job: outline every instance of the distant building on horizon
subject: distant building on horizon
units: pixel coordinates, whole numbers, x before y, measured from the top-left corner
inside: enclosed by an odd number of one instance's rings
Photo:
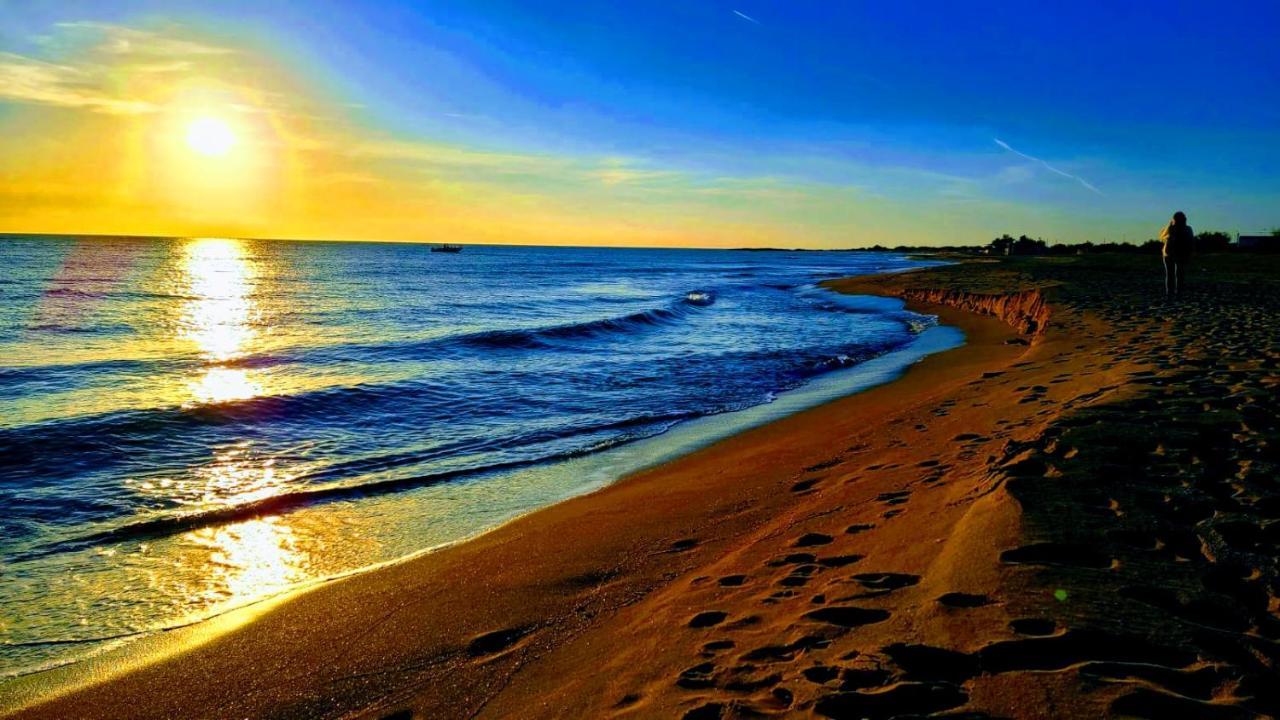
[[[1273,252],[1280,252],[1280,236],[1272,235],[1238,235],[1237,240],[1237,245],[1239,249],[1243,250]]]

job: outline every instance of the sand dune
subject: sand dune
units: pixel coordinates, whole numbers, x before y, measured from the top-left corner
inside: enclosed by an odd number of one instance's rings
[[[470,543],[307,592],[230,631],[118,674],[105,662],[97,679],[19,714],[23,717],[658,717],[719,718],[797,714],[836,718],[1009,717],[1251,718],[1274,715],[1280,707],[1280,564],[1280,399],[1280,279],[1275,258],[1202,258],[1189,297],[1171,304],[1159,297],[1159,272],[1153,257],[1097,257],[1001,261],[833,283],[841,291],[900,295],[967,331],[967,346],[920,362],[902,380],[748,432],[598,492],[530,515]]]

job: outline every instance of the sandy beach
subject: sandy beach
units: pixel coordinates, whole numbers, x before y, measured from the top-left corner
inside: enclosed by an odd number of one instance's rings
[[[842,292],[895,296],[967,333],[965,346],[923,360],[896,381],[750,431],[592,493],[536,512],[455,547],[328,583],[222,620],[216,632],[189,628],[77,667],[0,685],[0,693],[41,700],[10,715],[25,718],[258,718],[683,717],[693,719],[795,715],[841,718],[1268,717],[1280,709],[1280,488],[1275,484],[1280,460],[1280,264],[1275,257],[1226,255],[1197,258],[1185,299],[1164,301],[1157,257],[1133,254],[994,260],[830,283]]]

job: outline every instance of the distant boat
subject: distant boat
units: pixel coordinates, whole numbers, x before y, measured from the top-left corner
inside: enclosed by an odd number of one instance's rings
[[[462,245],[456,244],[437,244],[439,245],[434,245],[430,248],[430,252],[435,253],[460,253],[462,250]]]

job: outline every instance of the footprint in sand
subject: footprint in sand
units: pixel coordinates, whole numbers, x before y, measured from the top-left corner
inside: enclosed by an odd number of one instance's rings
[[[713,702],[704,704],[687,712],[682,716],[682,720],[721,720],[727,707],[722,703]]]
[[[839,677],[840,669],[836,667],[820,665],[804,669],[801,673],[806,679],[813,683],[821,685],[832,681]]]
[[[1200,718],[1204,720],[1244,720],[1259,717],[1238,707],[1212,704],[1173,694],[1142,688],[1116,699],[1110,706],[1110,712],[1117,716],[1140,718],[1144,720],[1161,720],[1165,718]]]
[[[799,564],[812,563],[816,562],[816,556],[809,553],[792,553],[782,557],[769,560],[764,564],[768,567],[778,567],[790,564]]]
[[[802,493],[811,490],[822,478],[811,478],[797,482],[790,488],[791,492],[798,493]]]
[[[898,491],[882,493],[877,496],[876,500],[886,505],[898,505],[906,503],[911,495],[911,491],[902,490],[904,491]]]
[[[802,587],[808,583],[812,574],[817,570],[817,566],[813,565],[802,565],[793,568],[790,574],[779,581],[778,584],[785,587]]]
[[[891,591],[918,584],[921,578],[917,575],[889,572],[881,572],[879,573],[863,573],[852,575],[850,579],[870,590],[885,591]]]
[[[838,607],[827,607],[806,613],[803,617],[807,619],[848,628],[877,623],[887,620],[890,616],[889,611],[849,606],[840,606]]]
[[[489,632],[476,637],[468,644],[467,653],[472,657],[479,657],[499,653],[511,647],[532,632],[533,626],[520,626]]]
[[[831,458],[831,459],[814,464],[804,468],[804,472],[815,472],[830,468],[839,464],[844,460],[841,457]]]
[[[711,627],[719,624],[727,618],[728,613],[720,611],[709,611],[699,613],[692,618],[688,623],[688,627],[698,629]]]
[[[817,714],[833,718],[859,718],[863,720],[887,720],[898,717],[912,717],[929,715],[960,706],[967,702],[969,696],[959,687],[945,683],[900,682],[885,689],[872,692],[838,692],[819,699],[813,708]]]
[[[715,663],[707,662],[686,669],[680,673],[675,683],[679,687],[686,689],[704,689],[714,685],[714,675],[716,668]]]
[[[937,598],[937,602],[945,607],[954,608],[974,608],[986,606],[995,603],[992,599],[985,595],[979,594],[973,594],[958,592],[949,592]]]
[[[807,533],[799,538],[793,543],[793,547],[811,547],[825,545],[830,543],[834,540],[832,536],[820,533]]]

